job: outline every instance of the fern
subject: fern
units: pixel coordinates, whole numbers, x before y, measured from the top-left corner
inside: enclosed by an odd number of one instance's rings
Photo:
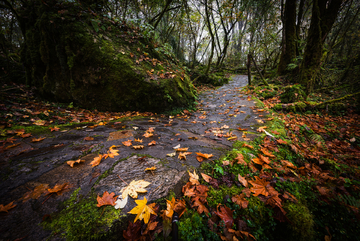
[[[355,197],[347,195],[343,195],[339,194],[338,196],[338,200],[341,202],[345,203],[347,205],[352,206],[358,208],[360,208],[360,200],[357,200]]]
[[[311,140],[312,141],[316,143],[321,142],[319,143],[325,144],[325,141],[321,135],[315,134],[310,134],[309,137]]]

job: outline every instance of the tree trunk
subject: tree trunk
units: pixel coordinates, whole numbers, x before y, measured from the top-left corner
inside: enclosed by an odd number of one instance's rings
[[[300,83],[306,87],[306,94],[313,92],[314,85],[320,70],[322,54],[323,44],[327,35],[330,31],[337,16],[343,0],[334,0],[330,1],[324,0],[314,0],[313,3],[311,22],[304,55],[300,70]]]
[[[210,17],[208,9],[208,4],[207,0],[205,0],[205,4],[206,20],[209,31],[211,38],[211,52],[209,58],[208,65],[204,74],[207,75],[209,74],[210,69],[214,52],[215,44],[215,40],[214,35],[212,31],[210,20]]]
[[[247,63],[248,79],[248,85],[249,85],[253,84],[251,82],[251,56],[252,55],[248,54],[247,59]]]
[[[281,54],[280,61],[278,68],[278,74],[281,75],[285,74],[288,64],[292,63],[296,56],[296,1],[291,0],[287,0],[285,4],[284,19],[283,23],[284,25],[284,29],[283,34],[285,35],[284,40],[284,42],[282,46],[282,50]]]

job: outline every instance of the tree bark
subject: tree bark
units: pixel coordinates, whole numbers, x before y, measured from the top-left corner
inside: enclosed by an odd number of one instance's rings
[[[283,40],[284,42],[282,46],[282,50],[281,54],[280,61],[278,68],[278,74],[281,75],[285,74],[288,64],[292,63],[296,56],[296,1],[291,0],[287,0],[285,4],[285,7],[283,24],[284,29],[283,33],[285,36]]]
[[[322,54],[323,46],[326,37],[330,31],[337,16],[342,3],[348,0],[334,0],[330,1],[326,0],[314,0],[313,3],[311,22],[304,55],[300,70],[300,83],[306,87],[306,95],[312,92],[318,75],[320,70]]]
[[[211,38],[211,52],[209,58],[208,65],[204,74],[207,75],[209,74],[210,69],[214,52],[215,44],[215,39],[214,35],[212,31],[210,20],[210,15],[208,9],[208,2],[209,1],[205,0],[205,4],[206,20],[209,31]]]

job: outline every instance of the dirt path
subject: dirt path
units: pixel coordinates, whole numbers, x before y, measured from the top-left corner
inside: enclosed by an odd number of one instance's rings
[[[43,230],[38,224],[42,222],[44,215],[51,214],[59,210],[59,204],[68,198],[73,191],[81,187],[79,193],[85,197],[92,191],[102,195],[103,191],[114,192],[118,195],[122,187],[127,186],[118,176],[128,183],[132,180],[143,179],[152,183],[147,189],[148,193],[138,197],[142,200],[144,196],[151,201],[166,196],[170,190],[180,190],[181,180],[185,178],[186,171],[199,167],[201,163],[196,158],[196,152],[206,153],[215,155],[209,160],[217,159],[231,147],[235,139],[243,141],[243,132],[237,131],[238,127],[254,130],[254,134],[247,134],[246,138],[253,139],[256,135],[254,126],[259,124],[261,117],[251,109],[255,103],[239,93],[240,89],[247,84],[247,76],[237,76],[229,83],[216,90],[203,92],[199,98],[199,110],[186,117],[162,117],[142,118],[101,126],[91,129],[82,123],[65,132],[52,132],[43,142],[33,143],[24,139],[20,146],[10,152],[2,153],[1,172],[2,180],[0,186],[0,204],[7,204],[15,200],[17,206],[8,213],[1,213],[0,220],[0,240],[11,240],[24,237],[24,240],[44,240],[50,235],[50,231]],[[48,184],[50,188],[63,183],[69,183],[70,189],[61,195],[43,196],[37,199],[31,199],[24,202],[20,200],[26,192],[33,189],[41,184]],[[92,167],[88,164],[99,154],[105,154],[114,144],[120,155],[100,161],[100,165]],[[179,160],[178,153],[173,157],[166,155],[175,152],[173,148],[179,144],[183,147],[189,147],[188,151],[193,153],[186,156],[186,160]],[[70,168],[66,161],[79,159],[80,156],[86,162]],[[144,149],[136,149],[122,145],[122,141],[132,140],[132,145],[143,145]],[[135,204],[129,197],[129,202],[122,212],[127,213]],[[153,136],[148,138],[142,136],[151,126],[154,130]],[[144,168],[157,167],[154,173],[144,172]],[[95,139],[89,142],[83,139],[89,135]],[[9,157],[15,152],[23,151],[23,153],[14,157]],[[142,143],[135,142],[135,139],[143,139]],[[156,141],[155,145],[147,145],[152,141]],[[147,158],[138,158],[146,154]],[[225,135],[231,131],[232,135]]]

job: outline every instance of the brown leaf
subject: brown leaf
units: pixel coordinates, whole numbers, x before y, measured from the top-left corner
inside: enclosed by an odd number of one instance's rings
[[[266,187],[271,182],[266,182],[266,180],[262,179],[257,176],[255,176],[256,181],[247,181],[253,186],[249,189],[254,193],[254,196],[257,196],[261,194],[268,197],[269,193]]]
[[[12,204],[15,202],[13,200],[12,202],[4,206],[2,203],[0,206],[0,212],[7,212],[11,209],[17,206],[16,204]]]
[[[244,142],[243,147],[247,147],[251,149],[253,149],[253,146],[249,145],[245,143]]]
[[[289,144],[285,141],[281,139],[277,139],[277,143],[286,145]]]
[[[90,141],[94,140],[94,138],[89,136],[87,137],[85,137],[84,140],[86,141]]]
[[[181,160],[186,160],[186,155],[192,154],[192,152],[180,152],[178,158]]]
[[[145,147],[142,145],[135,145],[133,146],[132,147],[132,148],[137,149],[142,149]]]
[[[248,187],[248,183],[246,179],[239,174],[238,175],[238,179],[240,182],[244,187]]]
[[[237,153],[237,157],[234,159],[237,160],[237,164],[246,165],[247,165],[246,160],[245,162],[244,157],[241,153]]]
[[[59,131],[61,129],[55,126],[53,127],[48,128],[52,131],[51,132],[55,131]]]
[[[213,178],[203,173],[201,173],[201,175],[206,182],[211,182],[209,181]]]
[[[246,209],[248,207],[249,201],[245,199],[245,195],[246,194],[242,193],[239,195],[234,196],[231,198],[232,202],[233,202],[240,206],[240,208]]]
[[[33,138],[32,137],[31,142],[39,142],[45,139],[47,137],[40,137],[38,138]]]
[[[196,156],[197,161],[201,163],[202,162],[206,159],[200,156]]]
[[[134,223],[130,221],[129,222],[127,229],[123,231],[123,236],[125,239],[126,240],[130,240],[132,241],[139,240],[139,239],[141,235],[140,231],[141,227],[141,222],[140,220],[136,220],[138,221]]]
[[[177,150],[175,151],[181,152],[185,152],[189,149],[187,148],[178,148],[174,150]]]
[[[261,150],[264,154],[265,155],[271,157],[273,157],[274,159],[275,156],[265,148],[261,148]]]
[[[108,205],[115,206],[115,203],[118,196],[115,196],[115,193],[113,192],[109,194],[106,190],[103,194],[103,195],[101,198],[98,194],[97,199],[97,203],[98,201],[97,207],[102,207],[100,206]]]
[[[206,159],[208,159],[214,156],[212,155],[214,154],[206,154],[198,152],[196,152],[197,155]]]
[[[61,195],[62,192],[67,190],[68,188],[69,190],[69,186],[68,183],[63,183],[65,184],[56,184],[54,187],[54,188],[47,189],[48,192],[47,195],[50,194],[55,193],[59,195]]]
[[[221,206],[220,205],[220,203],[217,207],[217,211],[214,212],[220,217],[223,222],[224,220],[225,226],[227,229],[232,228],[234,222],[233,215],[233,211],[229,207],[225,206]],[[220,206],[220,211],[219,209],[219,205]]]
[[[197,207],[197,212],[200,214],[204,212],[207,217],[209,212],[209,211],[205,205],[198,199],[196,199],[193,204],[194,207]]]
[[[21,198],[23,201],[24,202],[30,199],[38,199],[43,193],[47,192],[48,186],[48,184],[41,184],[37,186],[36,186],[33,191],[30,191],[24,194],[25,195]]]

